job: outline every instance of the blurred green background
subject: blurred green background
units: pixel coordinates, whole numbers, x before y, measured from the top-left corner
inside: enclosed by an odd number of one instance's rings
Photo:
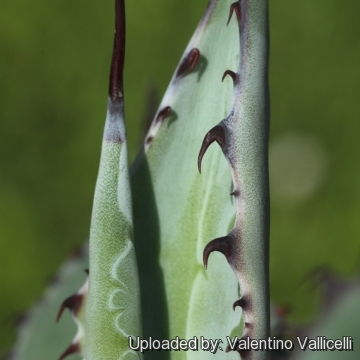
[[[0,4],[0,287],[0,350],[8,348],[14,340],[14,319],[38,298],[52,275],[70,252],[88,237],[92,200],[98,165],[107,98],[107,87],[113,35],[113,1],[86,1],[2,0]],[[360,2],[356,0],[343,2],[332,0],[270,0],[271,42],[270,78],[271,94],[271,140],[270,151],[272,204],[271,243],[271,295],[274,303],[289,305],[293,322],[306,322],[317,313],[319,294],[302,278],[318,265],[329,265],[346,278],[358,274],[360,255],[360,173],[359,168],[360,134]],[[156,89],[159,101],[178,61],[206,5],[207,0],[169,0],[135,1],[127,0],[127,51],[125,81],[126,110],[131,159],[139,149],[149,89]]]

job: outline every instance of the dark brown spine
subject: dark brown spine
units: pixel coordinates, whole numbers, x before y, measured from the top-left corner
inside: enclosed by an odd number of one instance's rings
[[[111,67],[109,86],[109,96],[112,102],[118,102],[123,96],[123,74],[125,54],[125,40],[126,36],[125,15],[125,9],[124,0],[115,0],[115,26],[114,43]]]

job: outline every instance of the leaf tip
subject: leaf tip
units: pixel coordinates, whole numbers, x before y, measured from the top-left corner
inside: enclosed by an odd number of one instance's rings
[[[125,53],[125,39],[126,35],[125,26],[125,9],[124,0],[115,0],[115,24],[114,39],[113,52],[111,66],[109,86],[109,96],[112,102],[116,102],[123,98],[123,73]]]

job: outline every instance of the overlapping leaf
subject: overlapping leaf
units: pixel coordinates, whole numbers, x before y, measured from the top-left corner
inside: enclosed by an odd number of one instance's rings
[[[213,357],[220,360],[224,357],[227,344],[225,340],[240,323],[240,311],[233,312],[232,303],[239,298],[238,284],[234,275],[223,256],[215,253],[211,258],[207,272],[203,266],[203,249],[212,238],[224,235],[232,228],[234,219],[234,206],[231,199],[232,185],[229,168],[220,150],[215,148],[208,151],[201,176],[197,168],[197,157],[203,138],[207,131],[227,115],[230,108],[233,92],[231,78],[220,83],[224,70],[236,68],[239,61],[239,39],[237,23],[226,24],[228,18],[231,1],[210,1],[208,8],[185,52],[175,73],[145,140],[145,156],[137,161],[137,168],[132,180],[135,229],[135,244],[138,257],[142,296],[142,313],[145,338],[172,339],[178,336],[182,339],[189,339],[195,336],[210,339],[223,339],[221,347]],[[146,352],[146,358],[197,359],[208,358],[209,352],[197,351],[165,353]],[[239,354],[226,354],[228,358],[237,358]],[[241,336],[241,330],[236,335]]]
[[[28,360],[51,359],[58,358],[71,343],[76,332],[76,327],[68,312],[64,314],[60,321],[56,324],[56,316],[63,300],[78,290],[84,282],[86,278],[84,270],[88,268],[88,249],[86,246],[81,252],[81,256],[75,257],[69,260],[64,264],[55,278],[55,282],[46,292],[35,307],[26,315],[24,323],[19,330],[17,342],[10,358],[13,360]]]

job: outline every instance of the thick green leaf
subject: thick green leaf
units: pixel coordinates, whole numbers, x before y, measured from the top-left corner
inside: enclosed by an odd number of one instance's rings
[[[54,284],[50,287],[32,310],[27,314],[24,324],[19,328],[18,339],[13,350],[14,360],[28,360],[57,359],[71,343],[76,332],[76,327],[68,312],[65,312],[60,321],[56,324],[56,316],[63,300],[71,294],[75,293],[85,281],[86,277],[84,270],[88,268],[88,261],[87,257],[88,247],[83,249],[80,257],[75,257],[69,260],[64,264],[55,278]]]
[[[113,105],[109,103],[109,108],[105,130],[101,161],[95,194],[90,236],[90,261],[89,292],[86,319],[86,359],[125,359],[134,357],[129,355],[128,336],[141,336],[140,313],[140,297],[134,245],[132,241],[133,233],[131,213],[131,194],[128,185],[128,172],[126,144],[124,140],[124,127],[118,113],[113,114]]]
[[[141,358],[141,354],[130,349],[128,343],[130,336],[134,337],[141,336],[140,290],[133,238],[133,228],[131,194],[129,180],[128,157],[124,115],[123,69],[125,52],[125,11],[124,0],[115,0],[115,33],[113,54],[110,77],[108,106],[101,154],[101,158],[94,199],[90,233],[89,260],[90,267],[88,300],[86,308],[86,328],[85,356],[87,360],[116,360],[121,359],[128,360]]]
[[[230,195],[232,186],[229,168],[220,150],[216,148],[210,149],[204,161],[202,175],[197,170],[197,156],[204,136],[208,130],[226,116],[230,108],[233,90],[231,79],[220,82],[225,69],[235,69],[239,61],[239,39],[237,22],[232,22],[226,27],[231,1],[210,1],[208,8],[185,52],[159,108],[145,141],[145,156],[137,161],[139,166],[132,180],[135,230],[135,244],[138,258],[142,295],[142,307],[144,338],[173,339],[178,336],[182,339],[190,339],[195,336],[210,339],[222,339],[221,349],[214,356],[205,351],[171,352],[148,352],[145,356],[150,359],[207,359],[210,355],[215,359],[223,359],[227,345],[226,339],[240,323],[240,310],[233,311],[232,305],[239,297],[238,285],[234,274],[221,254],[211,255],[207,272],[203,266],[203,249],[211,239],[227,234],[234,222],[234,205]],[[184,65],[189,54],[197,53],[193,49],[199,49],[200,57],[191,73]],[[169,106],[173,109],[165,117],[162,111]],[[226,357],[237,359],[239,354],[229,353]],[[241,337],[240,329],[236,334]]]
[[[196,351],[178,352],[147,353],[148,357],[206,359],[211,351],[217,359],[223,358],[227,344],[226,337],[241,336],[240,311],[233,312],[232,305],[239,297],[239,287],[235,277],[222,255],[212,254],[207,273],[202,266],[208,262],[203,256],[203,249],[210,240],[228,234],[234,224],[234,204],[229,194],[232,190],[229,167],[219,149],[211,149],[207,154],[201,177],[196,166],[197,153],[205,133],[228,114],[233,100],[233,84],[227,80],[223,85],[219,82],[225,70],[237,68],[240,62],[238,22],[233,22],[226,26],[232,2],[212,0],[181,61],[145,140],[145,155],[139,157],[135,176],[132,183],[135,207],[135,236],[140,270],[145,338],[162,339],[197,339]],[[127,155],[123,117],[123,89],[110,93],[108,113],[105,128],[101,162],[95,195],[90,240],[90,281],[86,320],[86,360],[137,357],[127,346],[128,337],[140,335],[137,274],[132,243],[132,228],[130,191],[128,184]],[[242,146],[235,129],[226,129],[233,132],[232,154]],[[201,349],[202,338],[213,341],[219,339],[215,348],[212,344],[207,350]],[[246,267],[256,268],[258,257],[249,255]],[[266,204],[258,203],[257,198],[252,202],[251,213],[259,206],[267,210]],[[266,147],[266,138],[261,137],[251,140]],[[258,307],[257,300],[266,298],[254,296],[254,310]],[[248,105],[245,101],[246,126],[251,119],[246,112]],[[233,269],[238,275],[239,265],[230,262]],[[230,359],[239,358],[237,353],[225,355]],[[266,313],[260,325],[266,330]],[[257,183],[249,189],[262,191]],[[253,151],[252,143],[242,151]],[[261,273],[266,264],[258,263]],[[262,277],[259,282],[258,289],[263,286]],[[259,312],[254,312],[256,323]],[[267,246],[260,250],[266,254]],[[248,273],[242,273],[240,277],[247,277]],[[233,167],[232,158],[228,159]],[[235,168],[235,179],[238,174]]]
[[[209,249],[225,245],[231,249],[227,257],[230,264],[237,276],[240,284],[242,297],[239,303],[244,312],[244,330],[243,337],[249,337],[255,341],[267,339],[270,331],[269,286],[269,196],[268,162],[269,110],[268,97],[268,7],[267,0],[243,0],[234,3],[232,9],[237,12],[240,32],[240,49],[241,59],[236,73],[230,73],[234,83],[234,98],[232,107],[227,118],[221,121],[214,129],[210,130],[207,136],[221,137],[219,143],[231,167],[236,205],[236,219],[234,227],[226,238],[214,240]],[[255,347],[256,351],[247,352],[246,358],[250,360],[265,360],[267,356],[267,349]]]

